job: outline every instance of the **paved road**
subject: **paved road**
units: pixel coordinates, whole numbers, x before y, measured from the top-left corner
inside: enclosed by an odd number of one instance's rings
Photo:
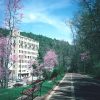
[[[57,86],[51,93],[51,95],[47,96],[49,97],[45,99],[48,100],[100,100],[100,82],[97,81],[85,75],[78,74],[72,73],[74,74],[70,73],[68,74],[65,75],[65,76],[59,85],[60,86]]]

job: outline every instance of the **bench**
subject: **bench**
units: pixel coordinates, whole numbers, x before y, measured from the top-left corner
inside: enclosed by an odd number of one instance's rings
[[[38,96],[36,93],[39,92],[39,93],[41,97],[41,89],[43,82],[42,80],[36,80],[36,81],[32,83],[32,87],[28,89],[23,90],[21,93],[22,95],[26,95],[27,97],[23,99],[20,100],[34,100],[32,99]]]

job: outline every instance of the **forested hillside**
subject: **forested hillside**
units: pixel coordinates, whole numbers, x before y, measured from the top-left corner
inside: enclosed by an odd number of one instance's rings
[[[21,32],[20,34],[27,37],[31,38],[37,41],[39,41],[39,57],[38,58],[39,62],[42,62],[43,60],[43,56],[45,55],[46,51],[50,50],[51,49],[52,49],[57,53],[58,57],[59,66],[63,69],[66,70],[67,66],[69,68],[70,67],[71,59],[72,51],[72,47],[69,43],[65,41],[61,41],[59,40],[53,39],[40,35],[36,35],[30,32],[31,33]],[[9,34],[8,30],[2,29],[0,29],[0,35],[3,36],[1,35],[6,36],[7,36],[8,32]]]

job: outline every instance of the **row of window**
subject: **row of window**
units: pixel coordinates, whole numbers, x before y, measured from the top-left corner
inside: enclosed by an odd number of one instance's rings
[[[34,43],[36,42],[32,41],[33,43],[32,43],[28,43],[31,41],[27,42],[24,42],[28,40],[23,41],[21,40],[19,40],[19,43],[22,44],[34,45],[33,42]]]
[[[39,46],[35,44],[26,42],[22,42],[24,41],[19,40],[19,48],[26,48],[24,49],[28,48],[26,49],[38,50],[39,48]],[[11,43],[13,46],[14,48],[16,45],[16,41],[14,39],[12,43]]]
[[[19,65],[19,68],[28,68],[28,66],[26,65]]]
[[[19,72],[18,77],[25,77],[29,76],[29,73],[21,74],[21,76]]]
[[[19,63],[30,63],[29,60],[19,60]]]
[[[36,53],[28,51],[20,50],[19,49],[19,53],[30,54],[36,54]]]
[[[39,50],[38,45],[30,46],[32,45],[28,45],[22,44],[24,45],[20,44],[19,47],[20,48],[28,49],[33,50],[38,50],[38,48]]]
[[[37,57],[32,56],[20,55],[19,54],[19,58],[22,59],[35,59]],[[38,55],[36,54],[35,54],[36,56]]]
[[[33,50],[34,49],[38,50],[38,45],[32,43],[24,42],[19,40],[19,48],[29,48]]]
[[[36,42],[34,40],[30,38],[20,37],[19,43],[23,40],[32,42]]]
[[[26,72],[26,70],[19,70],[19,72]]]
[[[19,68],[28,68],[28,65],[19,65]],[[15,65],[13,64],[11,62],[11,67],[13,65],[13,68],[15,68]]]

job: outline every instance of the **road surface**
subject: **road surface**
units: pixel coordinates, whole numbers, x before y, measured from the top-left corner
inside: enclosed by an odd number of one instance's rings
[[[88,76],[74,73],[68,73],[70,74],[66,74],[65,77],[64,77],[58,87],[57,85],[50,94],[50,96],[49,94],[45,100],[100,100],[100,82],[89,77]]]

